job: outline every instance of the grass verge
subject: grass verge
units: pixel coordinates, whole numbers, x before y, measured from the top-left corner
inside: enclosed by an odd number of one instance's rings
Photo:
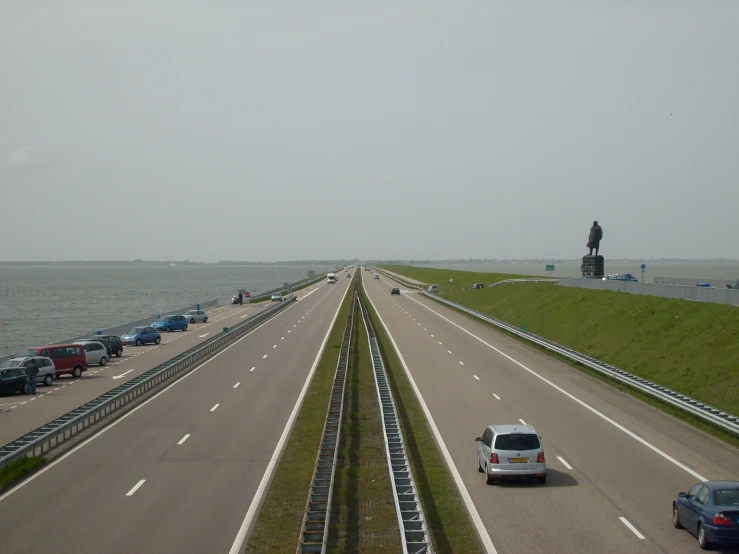
[[[42,457],[24,457],[0,469],[0,493],[4,492],[18,482],[44,465],[47,461]]]
[[[418,400],[390,339],[361,287],[360,292],[365,300],[383,359],[392,393],[397,408],[408,456],[436,552],[440,554],[464,552],[473,554],[485,552],[484,548],[431,430]]]
[[[386,455],[380,408],[375,386],[372,361],[364,323],[358,307],[355,311],[352,346],[350,351],[344,402],[344,408],[336,467],[327,552],[355,553],[402,552],[398,524]]]
[[[521,283],[480,290],[462,290],[462,286],[440,293],[449,299],[571,348],[734,414],[739,413],[739,372],[735,369],[739,354],[739,311],[734,306],[596,290],[571,288],[544,283]],[[393,266],[391,271],[417,279],[451,276],[457,284],[482,281],[487,283],[510,277],[489,273],[490,280],[480,278],[489,274],[397,266]],[[640,392],[639,397],[706,430],[715,428],[705,422]],[[736,437],[718,429],[714,434],[736,444]],[[616,382],[588,369],[589,374],[612,383]],[[618,385],[623,391],[636,392],[629,387]],[[561,357],[579,369],[585,369]]]
[[[350,290],[344,300],[320,361],[315,372],[271,483],[247,547],[247,553],[274,552],[278,553],[295,552],[301,531],[301,526],[318,450],[327,414],[327,410],[352,295]]]

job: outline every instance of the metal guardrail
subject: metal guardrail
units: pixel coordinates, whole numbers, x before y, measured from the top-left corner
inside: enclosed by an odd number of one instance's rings
[[[657,384],[637,376],[611,365],[516,327],[470,308],[426,292],[422,291],[425,296],[466,313],[536,344],[607,376],[709,422],[725,429],[739,436],[739,417]],[[402,283],[403,281],[383,272],[388,277]]]
[[[298,287],[306,287],[319,282],[326,278],[326,274],[322,274],[322,275],[288,284],[293,293]],[[258,295],[248,299],[249,303],[258,300],[269,298],[272,294],[279,293],[284,293],[288,290],[283,286],[261,293]]]
[[[359,305],[365,322],[374,371],[376,388],[382,411],[382,420],[387,459],[399,527],[403,535],[402,546],[404,554],[431,554],[433,550],[428,528],[407,455],[397,411],[389,385],[383,361],[377,343],[374,329],[364,302],[359,296]]]
[[[312,483],[304,515],[300,542],[297,549],[297,554],[310,553],[326,553],[330,518],[330,512],[343,411],[346,376],[349,360],[349,352],[351,344],[356,293],[354,291],[344,332],[326,419],[313,475]]]
[[[248,331],[263,323],[295,301],[297,297],[291,296],[277,305],[271,307],[200,344],[149,370],[121,385],[0,448],[0,469],[23,457],[42,455],[138,398],[152,389],[158,387],[242,336]]]

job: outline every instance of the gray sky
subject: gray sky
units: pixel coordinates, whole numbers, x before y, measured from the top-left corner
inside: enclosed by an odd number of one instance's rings
[[[589,225],[597,218],[605,230],[601,251],[606,257],[739,258],[739,3],[733,0],[474,2],[395,1],[351,2],[53,1],[3,0],[0,26],[1,260],[130,259],[235,259],[543,257],[574,258],[585,254]]]

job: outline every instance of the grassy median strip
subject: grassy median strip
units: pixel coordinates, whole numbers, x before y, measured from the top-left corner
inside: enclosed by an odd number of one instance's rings
[[[355,311],[352,347],[350,353],[345,395],[343,419],[336,467],[329,530],[328,552],[355,553],[402,552],[398,524],[388,466],[378,397],[375,385],[372,361],[364,323],[358,306]]]
[[[438,554],[455,553],[483,553],[485,550],[439,448],[409,380],[389,338],[362,289],[360,288],[373,325],[398,413],[409,459],[435,550]]]
[[[276,470],[247,547],[247,552],[254,553],[274,552],[282,554],[295,552],[298,544],[307,498],[310,488],[318,450],[326,418],[329,401],[352,296],[349,290],[344,300],[320,361],[317,367],[299,413]]]
[[[24,457],[0,469],[0,493],[4,492],[18,482],[44,465],[47,461],[42,457]]]

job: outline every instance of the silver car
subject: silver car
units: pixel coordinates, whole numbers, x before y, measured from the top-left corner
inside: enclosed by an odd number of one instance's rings
[[[39,372],[37,375],[37,382],[42,383],[47,386],[51,386],[56,376],[56,371],[54,363],[50,358],[41,356],[35,356],[33,357],[20,357],[11,359],[5,362],[2,369],[13,367],[26,367],[31,359],[34,359],[38,368]]]
[[[208,320],[208,314],[201,310],[190,310],[185,313],[181,315],[188,319],[189,323],[194,323],[199,322],[206,323]]]
[[[108,361],[107,349],[103,343],[95,341],[81,341],[76,343],[82,346],[86,356],[87,365],[98,364],[101,366],[105,366]]]
[[[483,436],[475,439],[478,443],[477,453],[478,459],[478,471],[486,473],[486,484],[491,485],[502,478],[536,478],[537,482],[542,484],[546,483],[546,466],[543,445],[540,437],[533,426],[526,424],[514,425],[491,425],[486,428]]]

